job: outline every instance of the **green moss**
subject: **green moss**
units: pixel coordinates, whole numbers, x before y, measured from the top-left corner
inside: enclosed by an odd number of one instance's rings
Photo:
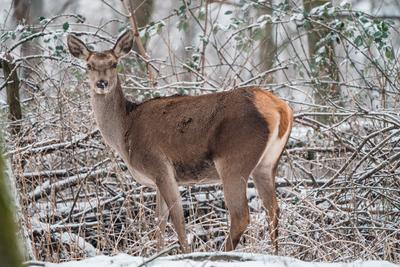
[[[20,253],[16,238],[16,224],[14,221],[9,193],[9,190],[6,181],[6,168],[3,153],[1,153],[0,156],[0,267],[15,267],[22,266],[22,262]]]

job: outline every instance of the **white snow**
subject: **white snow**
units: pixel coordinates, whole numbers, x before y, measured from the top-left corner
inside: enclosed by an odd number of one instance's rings
[[[60,234],[58,233],[55,234],[56,238],[60,240],[62,243],[67,244],[75,244],[83,250],[87,256],[92,257],[96,255],[96,248],[89,243],[87,242],[81,237],[75,234],[71,233],[64,232]]]
[[[47,263],[44,265],[47,267],[121,267],[135,267],[139,266],[158,267],[235,267],[259,267],[263,266],[274,267],[356,267],[398,267],[398,265],[384,261],[360,261],[344,263],[305,262],[293,258],[287,257],[245,253],[229,253],[219,252],[217,253],[194,253],[174,256],[160,257],[150,261],[142,257],[134,257],[124,254],[119,254],[113,257],[107,256],[98,256],[84,260],[67,262],[59,264]]]

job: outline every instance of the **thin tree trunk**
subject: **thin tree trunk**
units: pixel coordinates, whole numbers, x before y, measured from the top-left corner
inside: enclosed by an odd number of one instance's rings
[[[22,118],[22,114],[20,102],[19,87],[19,80],[15,64],[12,63],[12,57],[8,53],[2,61],[2,66],[6,82],[8,81],[6,85],[7,99],[7,103],[9,107],[9,119],[13,122],[11,126],[11,130],[12,134],[18,134],[20,131],[20,122],[19,122]]]
[[[135,40],[133,49],[139,53],[147,61],[149,57],[145,49],[147,40],[143,40],[139,34],[139,28],[146,26],[150,20],[153,9],[153,0],[143,0],[145,1],[137,0],[123,0],[122,2],[125,7],[130,14],[129,17],[130,23],[132,28],[132,32]],[[155,85],[155,79],[152,66],[146,62],[146,65],[143,65],[143,71],[147,70],[148,77],[151,85]]]
[[[272,23],[266,23],[265,27],[263,35],[264,35],[261,41],[260,57],[261,59],[261,71],[263,72],[269,70],[273,67],[274,61],[274,57],[277,48],[274,36],[274,31],[273,33],[274,28]],[[265,14],[271,15],[272,13],[272,8],[267,8],[259,10],[258,13],[259,16]],[[271,74],[266,77],[265,77],[267,82],[272,82],[273,80],[273,74]],[[272,5],[271,0],[267,2],[269,3],[267,4]]]
[[[14,0],[13,5],[14,11],[13,16],[15,20],[18,24],[27,25],[33,26],[34,23],[32,17],[32,13],[37,13],[34,17],[38,17],[42,15],[43,5],[43,0]],[[37,68],[40,64],[40,59],[30,59],[29,62],[24,62],[20,72],[20,76],[22,81],[21,86],[21,97],[24,98],[28,97],[31,93],[31,86],[27,83],[35,84],[35,78],[33,73],[30,68]],[[37,39],[33,39],[33,40],[26,42],[21,45],[20,52],[21,57],[24,57],[32,55],[36,55],[40,53]],[[32,31],[36,31],[34,27],[32,27]]]
[[[153,10],[153,0],[129,0],[129,6],[131,9],[131,13],[134,14],[138,28],[141,28],[147,26],[150,21]],[[142,38],[143,43],[144,47],[146,47],[147,39]],[[135,42],[134,49],[134,50],[139,52]]]
[[[135,13],[139,29],[141,27],[142,27],[146,26],[149,22],[153,11],[153,0],[144,0],[146,1],[140,0],[130,0],[130,5]]]
[[[307,35],[308,39],[308,47],[311,65],[311,71],[316,77],[335,82],[339,81],[339,70],[334,60],[335,54],[334,45],[332,41],[325,43],[324,45],[326,56],[326,64],[317,64],[314,59],[318,51],[322,47],[317,43],[329,34],[329,30],[322,26],[313,24]],[[340,97],[340,89],[338,85],[334,83],[330,84],[318,84],[314,91],[314,100],[316,105],[325,105],[327,99],[334,101],[339,101]],[[330,0],[304,0],[304,7],[306,12],[310,12],[313,8],[330,2]],[[325,116],[325,117],[316,118],[323,123],[330,119]]]

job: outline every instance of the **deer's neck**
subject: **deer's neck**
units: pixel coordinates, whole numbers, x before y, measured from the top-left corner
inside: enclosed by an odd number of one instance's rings
[[[124,147],[124,137],[126,132],[130,127],[131,122],[128,118],[130,113],[129,107],[131,103],[126,99],[122,91],[119,79],[118,79],[116,87],[113,91],[105,95],[101,95],[94,93],[92,89],[91,102],[97,124],[102,135],[108,145],[119,151]]]

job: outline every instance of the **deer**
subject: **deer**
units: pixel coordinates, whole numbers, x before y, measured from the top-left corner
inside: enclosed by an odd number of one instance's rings
[[[113,48],[99,52],[93,51],[75,35],[69,34],[67,38],[68,49],[71,55],[86,62],[91,105],[97,125],[106,144],[116,151],[127,166],[129,172],[138,183],[156,189],[156,214],[159,230],[157,236],[159,249],[164,246],[164,234],[168,218],[170,217],[183,253],[190,252],[189,243],[187,239],[182,202],[178,186],[187,186],[201,184],[222,183],[225,205],[228,209],[230,222],[229,233],[224,243],[225,252],[235,249],[250,222],[248,202],[246,194],[249,176],[253,178],[256,189],[266,211],[266,217],[269,223],[268,230],[273,248],[278,252],[278,220],[280,211],[276,195],[275,178],[279,161],[289,138],[293,122],[293,111],[285,101],[264,89],[257,87],[240,88],[195,96],[185,95],[177,95],[151,99],[138,103],[128,100],[123,92],[117,70],[119,59],[125,56],[131,51],[133,44],[133,37],[129,29],[119,36]]]

